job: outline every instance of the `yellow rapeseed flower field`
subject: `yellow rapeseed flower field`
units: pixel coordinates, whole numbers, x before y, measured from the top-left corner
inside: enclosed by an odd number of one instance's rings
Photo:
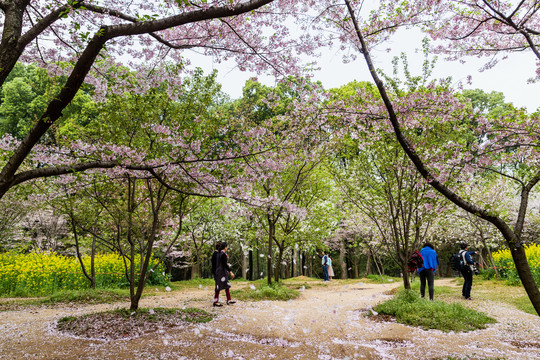
[[[507,279],[510,283],[518,285],[520,281],[509,249],[504,249],[493,253],[493,257],[502,277]],[[536,244],[531,244],[525,247],[525,251],[530,268],[537,283],[540,284],[540,246]]]
[[[76,257],[69,257],[47,252],[24,254],[13,252],[0,253],[0,294],[14,296],[35,296],[51,294],[57,291],[90,288],[90,282],[83,274],[79,261]],[[96,278],[96,288],[113,288],[127,285],[123,260],[121,255],[110,253],[96,255],[94,259]],[[161,267],[152,278],[153,283],[167,283],[167,278],[161,275],[162,269]],[[88,256],[84,256],[83,261],[88,272],[90,272],[90,263],[92,259]],[[158,260],[153,260],[152,265],[156,264]],[[140,265],[136,260],[136,269]]]

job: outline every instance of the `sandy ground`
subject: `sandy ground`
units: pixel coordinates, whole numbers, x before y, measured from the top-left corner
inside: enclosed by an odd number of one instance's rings
[[[363,315],[377,303],[388,298],[385,292],[400,284],[395,283],[381,284],[354,283],[348,285],[335,281],[326,286],[314,286],[303,291],[300,298],[293,301],[239,302],[234,305],[216,309],[211,306],[212,290],[205,288],[183,292],[174,292],[143,299],[140,307],[199,307],[216,314],[216,318],[209,323],[162,329],[157,332],[139,337],[112,341],[81,339],[55,331],[56,319],[71,315],[79,315],[121,307],[127,308],[128,304],[86,305],[4,312],[0,313],[0,359],[247,359],[502,359],[540,359],[540,318],[499,303],[479,300],[461,302],[465,305],[485,312],[499,321],[486,329],[465,333],[446,333],[435,330],[427,331],[390,322],[379,323],[366,319]],[[436,280],[436,285],[449,285],[449,280]]]

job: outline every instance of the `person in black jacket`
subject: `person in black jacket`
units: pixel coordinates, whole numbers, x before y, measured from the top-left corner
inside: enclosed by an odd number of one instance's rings
[[[212,276],[216,282],[217,285],[216,277],[216,273],[217,261],[219,254],[221,250],[221,241],[218,241],[215,246],[215,249],[212,255],[211,260],[211,264],[212,268],[211,273],[212,271]]]
[[[213,306],[223,306],[219,301],[219,294],[221,290],[225,290],[227,298],[227,305],[231,305],[236,302],[231,300],[230,290],[229,276],[232,280],[234,278],[234,274],[231,270],[228,263],[228,254],[227,256],[228,245],[226,242],[222,242],[220,247],[220,251],[217,257],[215,275],[215,281],[216,283],[214,301]]]

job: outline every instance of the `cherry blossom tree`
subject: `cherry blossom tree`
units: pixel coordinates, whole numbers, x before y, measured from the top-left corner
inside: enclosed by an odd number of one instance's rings
[[[17,61],[36,62],[46,65],[51,73],[67,75],[59,93],[53,95],[42,113],[21,142],[5,139],[9,146],[4,146],[9,155],[0,172],[0,196],[4,195],[10,188],[30,179],[73,173],[93,168],[112,168],[121,165],[133,169],[133,165],[123,164],[119,157],[59,164],[55,163],[37,168],[24,162],[32,152],[41,151],[34,147],[51,127],[62,115],[63,111],[73,99],[85,81],[93,86],[95,94],[103,95],[111,83],[118,93],[126,89],[143,92],[166,77],[174,89],[182,78],[168,71],[169,67],[157,65],[166,62],[175,62],[177,68],[187,64],[183,50],[197,48],[210,55],[225,54],[219,59],[236,58],[243,68],[256,68],[269,67],[278,74],[286,63],[289,69],[296,65],[296,58],[291,56],[292,44],[288,37],[285,25],[271,24],[274,36],[265,36],[260,29],[270,29],[269,20],[301,10],[306,5],[283,1],[261,0],[229,1],[135,1],[128,3],[114,0],[95,2],[76,1],[2,0],[0,4],[2,24],[2,38],[0,42],[0,85],[4,83]],[[144,80],[139,88],[123,81],[127,78],[121,74],[108,74],[108,69],[115,66],[119,61],[127,63]],[[309,40],[303,39],[303,47],[298,50],[310,52]],[[138,165],[139,169],[154,169],[154,164]]]
[[[445,171],[440,169],[449,168],[441,163],[438,171],[418,144],[413,143],[403,130],[405,120],[383,81],[379,77],[374,67],[365,33],[357,19],[357,12],[352,1],[345,0],[346,10],[351,21],[348,26],[350,41],[354,42],[361,53],[370,71],[372,77],[378,89],[394,133],[400,145],[424,179],[436,190],[459,207],[493,224],[501,233],[509,247],[522,283],[535,309],[540,315],[540,293],[532,275],[525,253],[521,237],[531,189],[540,181],[540,175],[537,170],[536,138],[529,136],[535,134],[538,121],[537,117],[518,112],[510,116],[504,116],[496,123],[482,121],[480,116],[478,129],[487,137],[487,141],[476,141],[473,155],[465,155],[456,162],[447,165],[455,166],[461,164],[471,170],[470,165],[481,171],[490,171],[513,179],[520,186],[521,200],[513,227],[499,214],[484,206],[482,201],[469,199],[460,194],[460,186],[454,186],[446,181]],[[516,12],[509,12],[507,20],[517,14],[524,4],[533,5],[525,18],[537,19],[536,2],[520,1]],[[479,1],[475,2],[477,10],[484,11],[481,6],[493,7],[489,4],[498,4],[494,7],[502,11],[503,5],[498,2]],[[524,30],[516,33],[526,39],[532,34]],[[516,171],[516,167],[505,165],[510,164],[521,164],[520,168],[528,171]],[[478,29],[483,29],[482,22],[476,24]],[[515,45],[503,46],[511,50]],[[474,32],[475,26],[469,29]],[[453,24],[461,24],[453,20]],[[471,150],[470,146],[463,150]],[[515,151],[505,151],[512,148]]]

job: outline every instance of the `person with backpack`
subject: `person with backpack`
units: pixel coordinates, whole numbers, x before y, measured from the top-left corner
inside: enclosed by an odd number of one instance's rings
[[[423,265],[417,269],[420,279],[421,283],[420,290],[420,294],[423,299],[425,297],[425,293],[426,281],[429,289],[429,299],[433,301],[434,295],[434,279],[437,268],[439,265],[439,261],[438,256],[432,244],[428,242],[426,242],[420,252],[423,259]]]
[[[459,253],[460,257],[460,271],[464,279],[464,283],[462,289],[462,295],[465,300],[472,300],[471,295],[470,297],[472,287],[473,277],[473,273],[476,268],[474,267],[479,265],[472,260],[471,255],[477,254],[478,252],[474,252],[468,251],[468,244],[463,241],[460,245],[461,249]]]

